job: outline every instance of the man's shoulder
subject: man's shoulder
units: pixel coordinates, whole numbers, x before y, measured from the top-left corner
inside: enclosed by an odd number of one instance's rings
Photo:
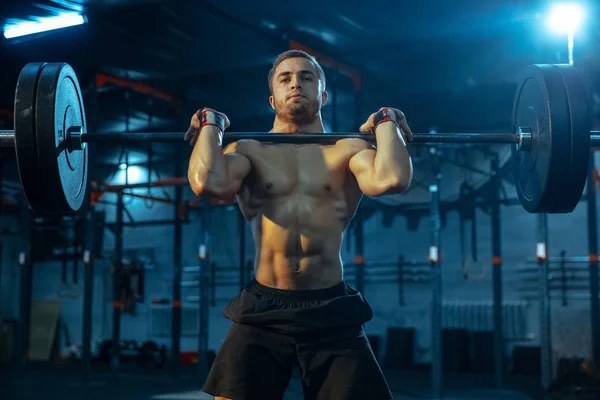
[[[239,140],[231,143],[224,148],[223,151],[224,154],[234,153],[243,155],[247,155],[253,151],[253,150],[261,143],[255,140],[243,139]]]
[[[340,146],[339,147],[357,152],[368,149],[374,149],[374,146],[368,142],[362,139],[358,138],[349,138],[347,139],[341,139],[336,143],[336,147]]]

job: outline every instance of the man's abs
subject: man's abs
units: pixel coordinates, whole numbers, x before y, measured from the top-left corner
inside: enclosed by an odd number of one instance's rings
[[[336,202],[322,202],[303,195],[297,195],[283,199],[272,199],[266,208],[271,208],[270,216],[262,213],[256,216],[252,223],[256,252],[256,277],[262,284],[283,289],[315,289],[333,286],[341,280],[342,268],[340,257],[340,250],[346,214],[344,204],[338,204],[336,209]],[[339,203],[345,203],[341,199]]]

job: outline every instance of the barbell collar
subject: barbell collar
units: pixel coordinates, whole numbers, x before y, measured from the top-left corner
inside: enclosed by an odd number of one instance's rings
[[[72,151],[76,150],[80,151],[85,149],[86,144],[83,140],[82,128],[79,126],[72,126],[67,131],[67,136],[69,148]]]
[[[532,131],[530,127],[521,127],[523,126],[517,128],[517,136],[519,140],[516,144],[516,151],[528,151],[531,149],[532,135]]]
[[[0,130],[0,147],[14,147],[15,145],[15,140],[14,131],[6,130]]]

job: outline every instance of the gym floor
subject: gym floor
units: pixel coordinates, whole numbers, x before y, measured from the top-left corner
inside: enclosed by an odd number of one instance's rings
[[[151,371],[127,370],[117,373],[96,367],[87,379],[78,365],[31,365],[24,369],[13,368],[0,371],[1,400],[35,400],[45,398],[55,398],[63,400],[101,400],[202,400],[213,398],[200,390],[200,385],[194,377],[194,368],[182,368],[177,376],[167,370]],[[470,399],[493,400],[507,399],[518,400],[541,399],[543,395],[539,388],[539,381],[533,377],[507,377],[505,390],[493,390],[493,376],[465,374],[463,375],[445,375],[443,398],[449,400]],[[430,375],[424,372],[409,372],[385,371],[395,399],[423,399],[432,398],[429,387]],[[295,375],[283,400],[303,400],[299,376]],[[556,398],[566,399],[571,397],[561,396]]]

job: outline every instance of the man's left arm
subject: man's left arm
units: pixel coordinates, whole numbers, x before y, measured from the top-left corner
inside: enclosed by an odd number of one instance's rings
[[[407,141],[412,140],[412,133],[402,112],[392,108],[382,108],[376,113],[372,114],[360,128],[360,132],[372,132],[376,137],[376,144],[377,150],[367,148],[359,151],[350,159],[349,168],[356,178],[361,191],[367,196],[376,197],[384,195],[402,193],[409,187],[413,175],[411,158],[406,146]]]

